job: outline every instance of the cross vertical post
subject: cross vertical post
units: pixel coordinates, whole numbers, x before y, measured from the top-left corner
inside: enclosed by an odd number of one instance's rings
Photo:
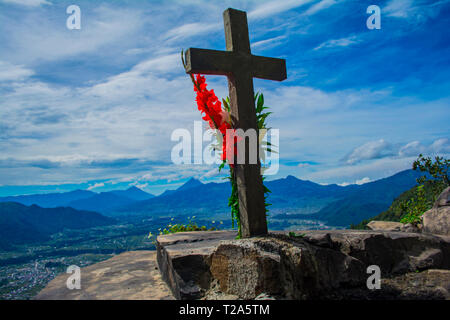
[[[232,8],[225,10],[223,15],[225,31],[226,47],[227,51],[222,51],[192,48],[188,49],[185,56],[187,73],[198,74],[226,75],[228,79],[229,94],[232,120],[234,128],[245,130],[254,129],[259,134],[257,124],[254,97],[253,77],[281,81],[286,79],[286,60],[252,55],[250,45],[246,13]],[[256,165],[249,162],[249,151],[250,147],[246,142],[245,151],[245,163],[235,163],[234,171],[238,189],[241,232],[244,238],[255,236],[264,235],[268,232],[266,219],[263,183],[261,173],[261,166],[258,154]],[[256,150],[260,151],[258,146]]]

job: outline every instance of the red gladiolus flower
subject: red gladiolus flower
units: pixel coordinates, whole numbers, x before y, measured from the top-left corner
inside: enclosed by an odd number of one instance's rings
[[[208,122],[211,129],[216,129],[220,131],[223,137],[222,154],[222,161],[228,160],[229,164],[233,167],[231,159],[226,158],[228,153],[232,154],[230,149],[234,146],[234,155],[237,155],[237,148],[233,141],[227,143],[226,134],[227,130],[232,130],[230,116],[227,111],[222,109],[222,104],[214,93],[214,90],[208,90],[205,77],[197,73],[195,81],[193,78],[194,84],[194,90],[196,93],[196,100],[198,109],[203,115],[202,119]]]

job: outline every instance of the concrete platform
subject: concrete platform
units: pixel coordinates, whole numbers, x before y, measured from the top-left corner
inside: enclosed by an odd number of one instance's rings
[[[174,300],[173,296],[166,284],[162,279],[156,261],[156,251],[133,251],[123,253],[112,258],[81,269],[81,290],[69,290],[65,284],[70,275],[65,273],[58,276],[47,285],[35,298],[37,300]]]

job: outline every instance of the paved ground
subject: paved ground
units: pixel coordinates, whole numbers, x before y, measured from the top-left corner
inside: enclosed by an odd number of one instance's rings
[[[81,269],[81,290],[69,290],[66,285],[66,281],[70,276],[70,274],[62,274],[58,276],[53,280],[37,295],[35,299],[40,300],[173,300],[174,298],[166,284],[162,281],[160,273],[157,267],[156,256],[156,251],[133,251],[123,253],[112,258],[90,266]]]

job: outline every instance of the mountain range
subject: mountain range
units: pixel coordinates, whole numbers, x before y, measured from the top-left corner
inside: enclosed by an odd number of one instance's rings
[[[18,244],[35,242],[48,240],[50,235],[61,231],[65,229],[82,229],[100,226],[110,225],[116,223],[114,219],[107,217],[95,212],[81,211],[69,207],[49,208],[43,208],[36,205],[27,206],[16,202],[4,202],[0,204],[0,248],[8,248],[10,244]]]
[[[272,204],[270,211],[272,217],[282,216],[300,219],[316,219],[321,220],[332,226],[348,226],[352,223],[358,223],[362,220],[374,216],[387,209],[396,197],[417,184],[416,179],[421,175],[413,170],[405,170],[390,177],[360,185],[339,186],[335,184],[323,185],[289,176],[285,178],[266,182],[266,186],[271,190],[267,201]],[[222,213],[228,214],[227,200],[231,191],[229,183],[214,183],[202,184],[192,179],[177,190],[153,198],[117,208],[109,214],[114,216],[123,214],[160,216],[165,215],[171,216],[184,215],[209,216]]]
[[[412,170],[405,170],[390,177],[360,185],[339,186],[335,184],[323,185],[289,176],[285,178],[264,182],[271,191],[268,200],[272,205],[270,211],[272,217],[296,219],[318,219],[331,226],[348,226],[374,216],[387,209],[396,197],[416,184],[416,179],[420,174]],[[28,205],[34,204],[48,208],[66,206],[81,210],[96,211],[111,217],[132,216],[152,217],[194,215],[204,217],[224,216],[229,214],[228,199],[231,190],[229,182],[204,184],[195,179],[191,179],[182,186],[176,190],[167,191],[159,196],[154,196],[134,187],[127,190],[98,193],[80,190],[64,193],[40,195],[32,195],[0,198],[0,202],[16,202]]]
[[[102,212],[108,212],[115,208],[131,204],[136,202],[150,199],[155,196],[133,186],[126,190],[118,190],[107,192],[97,193],[86,190],[78,190],[62,193],[39,194],[31,195],[25,195],[4,197],[0,197],[0,202],[15,202],[27,205],[37,205],[44,208],[71,207],[75,209]]]

